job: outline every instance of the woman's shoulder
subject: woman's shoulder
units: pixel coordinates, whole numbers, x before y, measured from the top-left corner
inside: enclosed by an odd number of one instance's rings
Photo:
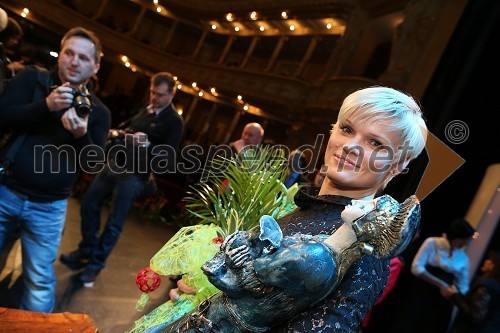
[[[444,244],[440,237],[428,237],[422,242],[421,247],[422,248],[431,248],[442,247]]]

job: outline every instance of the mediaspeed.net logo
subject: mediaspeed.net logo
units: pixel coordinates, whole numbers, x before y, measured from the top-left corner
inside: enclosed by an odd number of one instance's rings
[[[202,174],[202,179],[208,177],[207,170],[217,174],[222,174],[228,165],[223,163],[212,163],[216,157],[230,157],[232,153],[229,145],[211,145],[208,150],[197,144],[186,145],[178,152],[172,147],[168,145],[156,145],[150,150],[139,142],[132,144],[133,140],[124,140],[123,144],[116,145],[107,150],[95,145],[89,145],[77,152],[73,146],[67,145],[56,146],[52,145],[38,145],[34,147],[35,161],[34,169],[35,173],[44,174],[48,168],[49,172],[58,173],[64,169],[67,173],[76,173],[78,168],[86,173],[95,174],[107,167],[115,173],[146,173],[150,171],[160,174],[167,173]],[[421,201],[462,165],[466,161],[433,134],[429,131],[425,151],[429,160],[415,194]],[[392,161],[405,159],[411,152],[413,148],[408,143],[404,143],[395,150],[387,146],[379,146],[370,155],[368,166],[372,172],[386,172]],[[318,134],[313,145],[305,144],[293,150],[308,156],[307,164],[298,166],[292,163],[288,166],[295,172],[314,172],[314,168],[318,163],[326,135]],[[449,122],[445,129],[445,137],[451,144],[462,144],[469,138],[469,129],[464,121],[457,120]],[[344,149],[341,157],[346,158],[352,151],[354,158],[348,160],[357,167],[364,158],[365,152],[362,146],[352,146]],[[290,153],[289,147],[282,145],[274,145],[269,154],[270,159],[280,159],[285,164]],[[246,150],[253,153],[246,155],[247,160],[248,172],[252,172],[251,156],[258,157],[260,146],[247,146]],[[130,158],[138,160],[129,161]]]

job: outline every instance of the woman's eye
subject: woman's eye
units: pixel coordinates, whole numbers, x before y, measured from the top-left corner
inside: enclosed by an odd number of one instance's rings
[[[382,144],[380,141],[376,140],[372,140],[371,143],[374,147],[380,147]]]
[[[341,131],[345,133],[350,134],[352,133],[352,129],[349,126],[343,125],[340,126]]]

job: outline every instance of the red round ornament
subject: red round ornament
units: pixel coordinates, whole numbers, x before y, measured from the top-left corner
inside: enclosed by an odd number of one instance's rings
[[[215,237],[217,238],[213,238],[212,242],[215,244],[222,244],[224,242],[224,238],[220,237]]]
[[[160,276],[153,270],[149,267],[146,267],[139,272],[136,278],[136,283],[139,289],[143,292],[149,293],[155,290],[160,286],[161,280]]]

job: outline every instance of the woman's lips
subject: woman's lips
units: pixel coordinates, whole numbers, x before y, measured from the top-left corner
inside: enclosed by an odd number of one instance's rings
[[[336,159],[338,164],[342,167],[346,167],[352,169],[359,168],[356,164],[349,160],[337,155],[338,154],[334,154],[334,158]]]

